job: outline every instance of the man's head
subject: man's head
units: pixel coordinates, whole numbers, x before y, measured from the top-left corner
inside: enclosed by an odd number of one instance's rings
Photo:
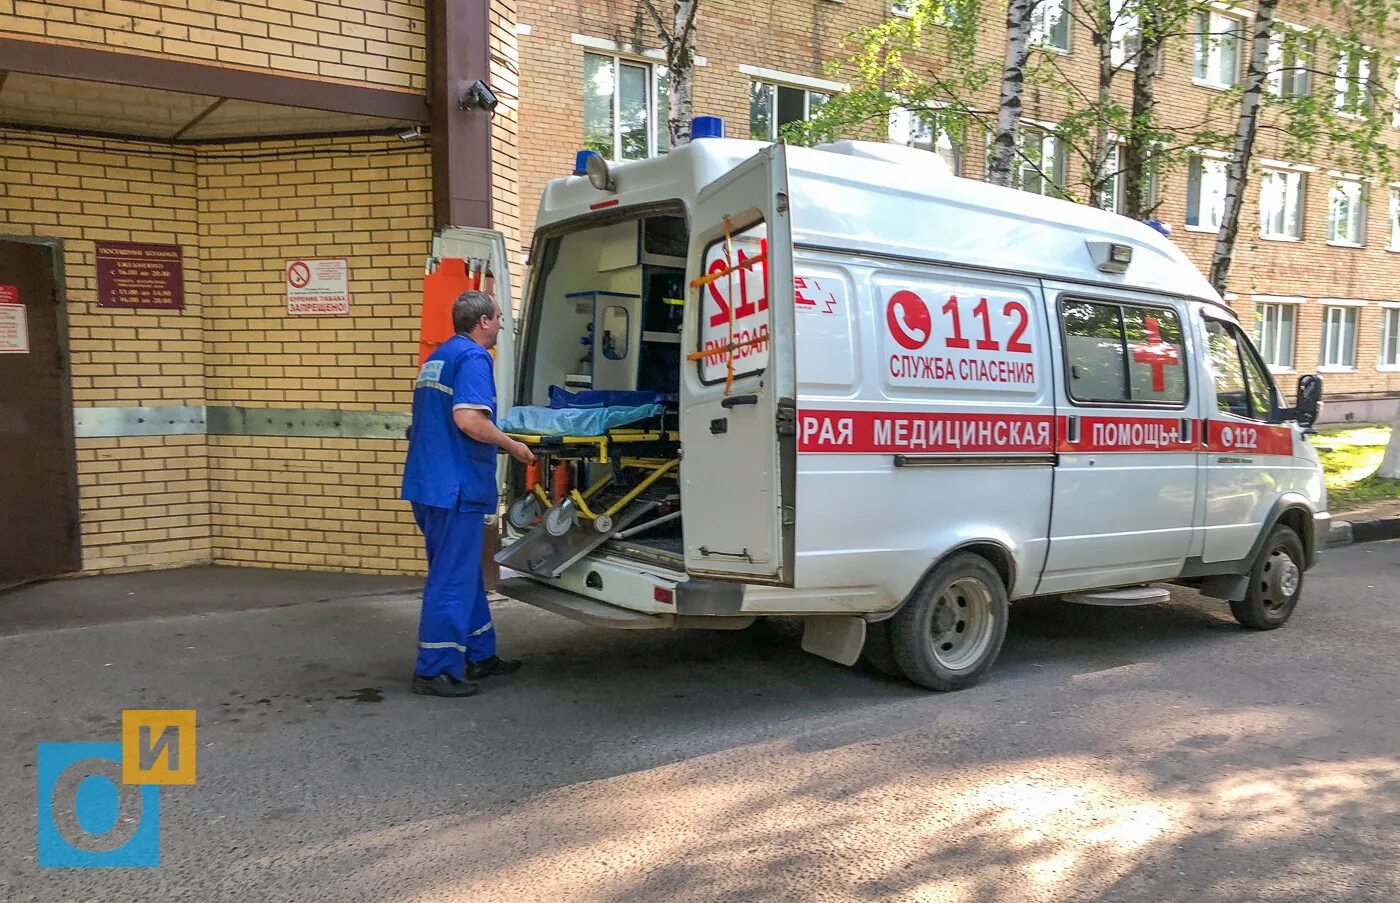
[[[491,294],[478,290],[468,290],[459,295],[453,304],[452,315],[455,333],[469,337],[478,344],[487,349],[494,347],[502,324],[499,308]]]

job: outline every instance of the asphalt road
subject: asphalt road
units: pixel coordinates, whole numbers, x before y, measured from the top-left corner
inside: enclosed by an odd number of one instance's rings
[[[56,604],[51,625],[29,614],[4,625],[9,596],[0,602],[0,900],[706,901],[710,900],[1129,901],[1400,901],[1400,542],[1334,549],[1310,577],[1293,623],[1270,634],[1237,629],[1224,605],[1184,594],[1169,605],[1117,610],[1037,603],[1016,608],[1002,660],[982,686],[945,696],[805,656],[794,639],[776,631],[617,633],[591,629],[511,603],[497,608],[503,644],[528,666],[472,700],[414,698],[407,691],[417,603],[401,594],[284,594],[261,609],[255,598],[221,608],[203,581],[189,588],[189,607],[220,609],[185,615],[135,595],[91,622]],[[198,709],[198,784],[161,791],[162,866],[144,870],[56,870],[36,868],[36,743],[48,741],[117,741],[122,708]]]

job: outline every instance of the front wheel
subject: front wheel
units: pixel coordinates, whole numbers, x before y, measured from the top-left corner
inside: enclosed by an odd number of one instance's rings
[[[1275,629],[1284,625],[1289,619],[1301,594],[1303,579],[1304,548],[1297,534],[1289,527],[1277,526],[1270,534],[1251,570],[1248,591],[1243,600],[1229,602],[1234,618],[1243,626],[1261,630]]]
[[[938,566],[889,624],[895,662],[909,680],[929,689],[944,691],[961,689],[978,681],[994,662],[1003,644],[1009,619],[1008,593],[998,572],[984,558],[970,553],[956,555]]]

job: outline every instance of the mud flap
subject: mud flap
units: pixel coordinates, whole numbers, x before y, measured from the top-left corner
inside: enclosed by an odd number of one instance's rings
[[[813,616],[804,619],[802,649],[807,652],[847,666],[853,665],[857,662],[865,642],[867,625],[863,618],[856,616]]]

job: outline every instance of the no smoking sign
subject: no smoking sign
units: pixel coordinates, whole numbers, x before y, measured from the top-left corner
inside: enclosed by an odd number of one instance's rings
[[[347,316],[350,312],[350,297],[348,289],[348,261],[342,258],[286,260],[285,275],[288,314],[294,316]]]

